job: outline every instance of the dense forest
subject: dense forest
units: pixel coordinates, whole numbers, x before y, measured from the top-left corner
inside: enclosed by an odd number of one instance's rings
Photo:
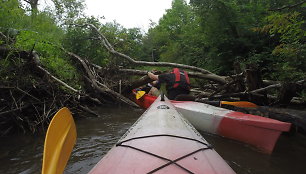
[[[191,0],[189,5],[183,0],[173,0],[171,9],[168,9],[158,23],[151,23],[149,30],[145,33],[139,28],[125,28],[117,22],[102,23],[100,18],[86,15],[84,11],[86,7],[84,0],[50,0],[49,6],[40,9],[41,0],[0,0],[0,134],[4,135],[10,132],[36,132],[49,122],[54,113],[62,106],[69,106],[75,113],[82,110],[95,114],[86,106],[117,103],[134,104],[126,98],[129,90],[140,84],[138,79],[146,74],[147,70],[155,69],[162,72],[174,67],[179,67],[189,71],[192,81],[192,85],[197,95],[205,98],[218,99],[225,97],[237,97],[243,100],[248,100],[261,105],[287,105],[291,103],[305,103],[306,99],[306,22],[306,1],[300,0],[255,0]]]

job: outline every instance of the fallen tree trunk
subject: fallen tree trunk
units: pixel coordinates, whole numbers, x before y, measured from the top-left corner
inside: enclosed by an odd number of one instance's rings
[[[147,75],[147,72],[149,72],[144,70],[130,69],[118,69],[119,72],[131,74],[131,75],[135,75],[142,76]],[[205,80],[213,78],[213,75],[209,74],[205,74],[197,72],[187,71],[189,77],[192,78],[203,79],[207,79]],[[98,68],[100,67],[96,65],[97,69]],[[229,77],[225,77],[226,80],[226,78],[230,79]]]
[[[191,78],[197,78],[204,79],[215,82],[224,86],[216,88],[209,97],[212,98],[218,98],[229,97],[233,96],[238,97],[244,100],[248,100],[256,103],[257,104],[264,105],[269,104],[267,98],[267,90],[270,89],[279,87],[279,84],[274,82],[269,86],[265,88],[264,83],[270,83],[270,81],[263,81],[261,78],[260,71],[252,66],[254,65],[249,65],[245,72],[241,72],[241,68],[235,68],[238,70],[235,72],[239,74],[231,76],[220,76],[204,69],[192,66],[174,63],[164,62],[156,62],[138,61],[129,56],[119,52],[114,49],[114,48],[103,34],[99,30],[98,28],[91,24],[86,24],[82,25],[75,25],[81,27],[90,27],[93,31],[97,33],[97,38],[101,41],[103,45],[108,51],[114,55],[123,59],[134,65],[147,66],[172,67],[176,67],[181,68],[192,71],[188,73]],[[145,75],[148,73],[146,71],[126,69],[118,69],[119,72],[130,73],[134,75]],[[132,87],[138,87],[135,85],[143,85],[150,81],[141,79],[140,81],[127,85],[126,91],[130,91]],[[239,84],[243,82],[245,84]],[[246,91],[240,91],[244,89]],[[245,81],[242,80],[245,79]]]
[[[150,66],[169,67],[174,67],[192,70],[193,71],[199,72],[206,75],[206,79],[217,82],[218,83],[224,84],[228,81],[227,77],[217,75],[207,70],[193,66],[181,64],[165,62],[153,62],[141,61],[137,61],[132,58],[129,56],[119,52],[114,49],[107,39],[94,25],[90,24],[86,24],[81,26],[81,27],[88,26],[95,30],[98,35],[98,37],[102,42],[106,49],[113,54],[119,57],[123,58],[129,62],[136,65]],[[75,25],[78,26],[80,25]]]

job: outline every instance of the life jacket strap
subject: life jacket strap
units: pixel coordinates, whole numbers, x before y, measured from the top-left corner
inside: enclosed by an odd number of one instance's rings
[[[180,80],[180,72],[178,68],[174,68],[173,71],[173,72],[175,75],[175,82],[173,86],[173,88],[177,88],[179,86]]]

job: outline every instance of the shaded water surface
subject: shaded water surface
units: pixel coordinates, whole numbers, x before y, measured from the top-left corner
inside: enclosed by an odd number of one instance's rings
[[[212,135],[201,132],[205,139],[214,146],[216,151],[224,158],[237,173],[242,174],[293,174],[306,173],[306,138],[297,135],[293,136],[281,136],[272,155],[266,155],[259,152],[255,149],[247,145],[231,140],[225,139],[216,135]],[[78,135],[77,142],[65,172],[66,174],[79,173],[87,173],[101,158],[118,140],[126,131],[139,117],[145,110],[127,108],[123,107],[119,108],[100,108],[96,110],[101,116],[99,117],[90,117],[76,120],[77,131]],[[18,173],[25,174],[40,173],[41,168],[44,136],[22,136],[13,136],[5,138],[0,138],[0,174],[13,174]]]

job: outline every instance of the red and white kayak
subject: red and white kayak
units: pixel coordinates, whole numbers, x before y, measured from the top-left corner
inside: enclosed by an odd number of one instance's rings
[[[261,150],[262,152],[270,154],[273,150],[278,139],[281,133],[284,132],[289,131],[291,123],[282,122],[277,120],[249,114],[246,114],[202,103],[190,101],[171,101],[176,108],[196,129],[210,133],[217,134],[225,137],[243,142],[254,146]],[[148,107],[157,98],[146,94],[138,100],[134,100],[137,104],[144,108]]]
[[[231,174],[235,173],[230,167],[222,158],[195,129],[194,127],[177,112],[175,108],[167,98],[162,102],[160,97],[151,105],[151,106],[136,122],[119,141],[101,160],[89,173],[92,174],[104,173],[115,174],[131,173],[140,174],[148,173],[169,174],[184,174],[188,173],[207,174]]]

